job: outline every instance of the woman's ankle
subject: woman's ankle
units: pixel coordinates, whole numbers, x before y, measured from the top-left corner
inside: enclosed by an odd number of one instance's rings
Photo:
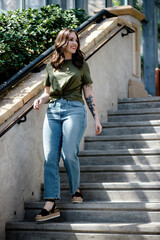
[[[45,209],[48,211],[50,211],[54,205],[55,203],[55,201],[52,201],[47,199],[45,203],[44,208]]]

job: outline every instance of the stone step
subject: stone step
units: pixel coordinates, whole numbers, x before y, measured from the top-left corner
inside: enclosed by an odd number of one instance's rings
[[[141,103],[118,103],[118,110],[126,110],[137,109],[141,109],[156,108],[160,108],[160,102],[156,101],[158,102]]]
[[[129,135],[124,135],[118,136],[120,135],[106,136],[89,136],[85,137],[85,141],[84,148],[86,150],[98,150],[117,149],[121,149],[148,148],[159,148],[160,146],[160,135],[158,134],[134,134]]]
[[[93,201],[93,199],[96,201],[112,201],[118,202],[116,201],[129,202],[133,202],[133,201],[137,202],[141,201],[154,202],[160,201],[160,182],[140,183],[136,182],[138,183],[82,183],[80,187],[82,190],[84,197],[84,201]],[[64,201],[69,201],[71,200],[71,196],[69,193],[69,188],[68,184],[61,184],[61,199]],[[44,186],[42,183],[42,200],[43,198]]]
[[[134,223],[160,222],[160,203],[140,202],[127,202],[123,203],[115,202],[110,203],[100,201],[102,202],[84,202],[83,204],[61,203],[57,203],[57,207],[59,208],[61,213],[61,217],[54,219],[53,218],[53,222],[73,222],[100,223],[119,223],[117,222],[126,223]],[[39,213],[39,211],[43,208],[44,204],[43,202],[29,202],[25,204],[25,221],[34,221],[35,216]]]
[[[138,223],[100,223],[102,224],[96,223],[76,223],[78,222],[70,223],[65,222],[61,223],[55,223],[57,222],[51,223],[39,224],[31,222],[11,222],[6,224],[6,230],[7,228],[6,240],[33,240],[33,235],[35,240],[39,240],[43,239],[50,240],[56,239],[67,240],[82,240],[86,239],[87,240],[91,239],[100,240],[107,240],[105,239],[114,240],[129,240],[127,239],[134,240],[158,240],[160,232],[160,222]]]
[[[149,149],[132,149],[104,150],[86,150],[80,151],[79,156],[81,165],[123,165],[121,164],[128,165],[133,165],[137,164],[141,165],[160,164],[160,149],[151,149],[147,148]]]
[[[136,109],[153,108],[160,108],[160,98],[158,97],[157,97],[153,99],[150,97],[148,98],[139,99],[141,98],[134,100],[136,99],[119,99],[118,104],[118,108],[119,110],[128,109]]]
[[[87,165],[85,166],[81,166],[81,183],[91,183],[112,182],[151,182],[149,181],[158,182],[160,179],[160,165],[107,165],[109,166],[101,165],[102,166],[96,165]],[[61,167],[60,170],[61,179],[61,183],[68,183],[68,178],[65,169]]]
[[[123,122],[140,121],[158,120],[160,119],[160,109],[158,108],[151,108],[147,109],[124,110],[108,111],[108,121],[111,122]]]
[[[155,102],[160,101],[160,97],[158,96],[150,96],[152,97],[137,98],[120,98],[118,99],[118,103],[146,103],[150,102],[154,103]]]
[[[146,121],[128,122],[111,122],[101,123],[103,128],[103,130],[101,134],[102,136],[105,135],[122,135],[137,134],[154,133],[160,133],[160,121],[158,120],[152,121]]]
[[[69,192],[68,179],[65,169],[60,166],[61,184],[61,196],[62,200],[57,201],[57,205],[61,212],[61,216],[44,224],[37,224],[34,219],[44,206],[44,202],[29,202],[25,203],[25,215],[24,222],[19,223],[15,222],[7,223],[6,228],[6,240],[40,240],[44,239],[49,240],[59,239],[66,240],[87,240],[91,239],[100,240],[158,240],[160,237],[160,134],[160,97],[147,97],[149,98],[129,99],[120,99],[118,105],[118,111],[108,111],[108,123],[102,123],[103,129],[101,136],[89,137],[85,138],[85,150],[79,153],[81,168],[81,186],[84,196],[84,204],[72,204]],[[42,195],[44,189],[42,184]]]

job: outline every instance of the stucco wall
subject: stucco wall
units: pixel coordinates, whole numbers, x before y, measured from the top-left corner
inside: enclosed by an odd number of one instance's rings
[[[0,160],[0,181],[1,185],[0,192],[0,239],[4,239],[5,222],[13,220],[23,220],[24,205],[24,201],[40,200],[40,186],[43,181],[43,157],[42,134],[42,129],[43,121],[47,105],[41,107],[39,111],[32,110],[27,116],[27,122],[15,126],[1,138],[0,151],[1,155]],[[97,102],[99,114],[101,121],[107,121],[107,109],[117,109],[117,98],[127,97],[128,93],[128,79],[136,79],[132,74],[132,51],[131,34],[123,38],[121,37],[121,33],[115,36],[115,37],[96,53],[93,57],[88,60],[94,84],[93,88]],[[90,113],[88,113],[88,126],[85,135],[90,135],[94,134],[94,126],[92,117]],[[83,148],[83,140],[80,147]],[[137,82],[141,79],[136,78]]]
[[[93,89],[97,102],[99,115],[102,122],[107,121],[107,111],[111,109],[117,109],[117,99],[120,98],[128,97],[128,80],[130,79],[140,81],[140,79],[132,75],[132,42],[131,38],[132,38],[131,34],[123,38],[121,36],[121,32],[117,35],[102,48],[91,58],[88,61],[89,67],[90,65],[91,75],[94,83],[93,85]],[[86,131],[86,135],[91,135],[95,134],[94,127],[93,119],[90,113],[88,113],[88,127]],[[121,31],[125,33],[125,30]]]
[[[1,183],[0,192],[0,239],[3,240],[4,238],[5,222],[11,220],[18,220],[23,219],[24,207],[24,201],[40,200],[40,186],[42,182],[43,168],[43,160],[42,137],[42,130],[43,118],[45,111],[46,106],[43,106],[40,112],[36,111],[30,112],[27,116],[27,121],[19,125],[17,124],[8,132],[1,138],[0,149],[0,185]]]

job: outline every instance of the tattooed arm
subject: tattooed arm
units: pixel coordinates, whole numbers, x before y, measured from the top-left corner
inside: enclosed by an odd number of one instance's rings
[[[83,88],[84,96],[89,109],[90,110],[92,115],[94,119],[95,127],[96,131],[96,135],[99,135],[101,133],[102,129],[102,127],[100,123],[98,113],[96,104],[96,100],[95,100],[92,88],[92,84],[86,84],[88,85],[84,85]]]

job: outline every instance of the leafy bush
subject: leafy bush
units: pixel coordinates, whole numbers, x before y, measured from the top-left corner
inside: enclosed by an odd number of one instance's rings
[[[112,3],[114,7],[120,6],[121,5],[121,1],[119,0],[112,0]]]
[[[134,5],[134,9],[135,7],[138,11],[143,12],[143,3],[138,0],[135,0],[133,1]]]
[[[59,31],[64,28],[69,28],[73,29],[77,27],[86,20],[89,19],[83,9],[77,9],[63,10],[58,5],[54,4],[43,7],[39,10],[30,8],[26,10],[7,11],[7,14],[2,13],[0,16],[0,84],[5,81],[21,69],[32,61],[42,53],[54,44],[54,41]]]

